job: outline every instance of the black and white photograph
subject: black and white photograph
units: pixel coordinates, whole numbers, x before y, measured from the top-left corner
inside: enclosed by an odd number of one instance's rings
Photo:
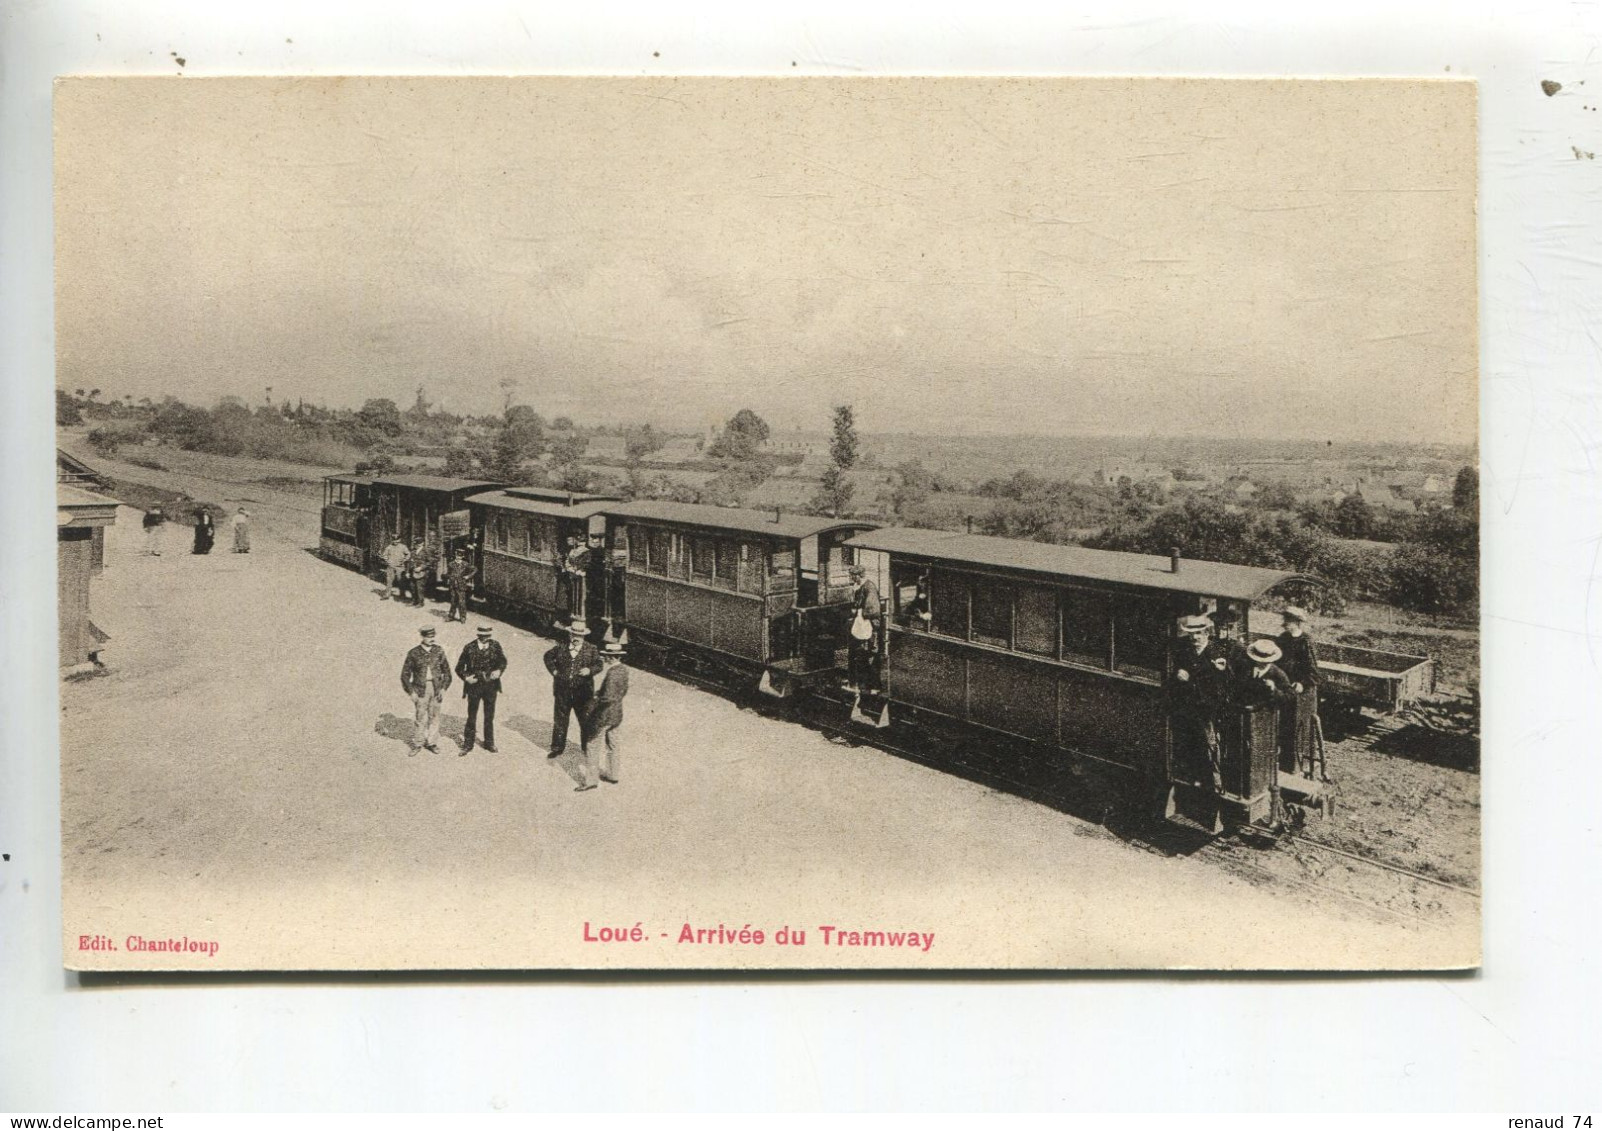
[[[1433,80],[894,78],[66,78],[56,85],[56,369],[64,963],[76,970],[453,969],[1462,969],[1480,962],[1480,710],[1475,83]]]

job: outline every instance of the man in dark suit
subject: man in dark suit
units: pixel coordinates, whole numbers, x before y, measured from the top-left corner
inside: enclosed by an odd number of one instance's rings
[[[582,730],[584,715],[594,691],[594,678],[600,667],[599,652],[585,639],[590,633],[582,618],[576,618],[567,627],[568,643],[556,645],[544,654],[544,663],[553,680],[553,729],[548,758],[558,758],[565,752],[570,715],[577,715]]]
[[[437,752],[438,719],[444,690],[451,684],[451,669],[444,651],[435,641],[436,629],[426,625],[421,631],[421,642],[407,653],[401,676],[402,689],[413,699],[416,728],[411,750],[413,756],[421,747]]]
[[[507,666],[507,658],[499,642],[493,639],[491,625],[479,625],[476,640],[464,646],[455,668],[456,675],[461,678],[467,705],[467,717],[461,754],[465,755],[474,748],[479,710],[483,708],[483,747],[492,754],[498,752],[494,743],[494,721],[496,700],[501,688],[501,678]]]
[[[1212,638],[1213,621],[1203,614],[1185,617],[1180,624],[1185,637],[1176,645],[1170,666],[1169,698],[1174,727],[1175,751],[1181,764],[1180,771],[1194,781],[1207,774],[1215,791],[1222,790],[1219,719],[1228,701],[1232,673],[1236,670],[1237,658],[1231,646]]]
[[[1315,732],[1317,721],[1319,686],[1322,680],[1316,643],[1306,628],[1307,614],[1301,607],[1289,606],[1282,613],[1283,632],[1275,639],[1284,656],[1278,663],[1291,683],[1295,696],[1294,703],[1282,711],[1282,769],[1295,774],[1305,761],[1310,776],[1318,753]]]
[[[613,784],[618,784],[621,753],[618,730],[623,720],[623,702],[629,688],[629,672],[622,662],[626,654],[622,641],[607,639],[600,652],[602,665],[600,682],[584,721],[585,746],[584,779],[578,791],[596,788],[595,750],[604,742],[605,764],[599,773],[600,780]]]

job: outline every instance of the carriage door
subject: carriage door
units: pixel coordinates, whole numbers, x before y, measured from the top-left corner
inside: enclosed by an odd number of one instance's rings
[[[819,537],[815,535],[802,539],[799,543],[798,582],[797,605],[804,608],[816,606],[819,598]]]

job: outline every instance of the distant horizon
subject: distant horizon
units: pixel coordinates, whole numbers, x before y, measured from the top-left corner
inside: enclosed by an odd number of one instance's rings
[[[1022,420],[1045,436],[1162,435],[1474,443],[1478,432],[1475,92],[1472,82],[1081,78],[363,78],[63,79],[56,88],[57,383],[259,403],[261,392],[353,406],[383,396],[405,408],[420,382],[451,411],[482,416],[501,405],[505,389],[543,413],[612,425],[647,419],[700,430],[747,404],[781,428],[827,426],[830,405],[854,403],[862,430],[1005,436]]]

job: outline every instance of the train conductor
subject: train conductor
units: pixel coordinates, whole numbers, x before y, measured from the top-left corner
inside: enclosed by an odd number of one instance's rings
[[[462,682],[464,695],[467,701],[467,717],[461,754],[465,755],[474,748],[477,729],[477,719],[481,706],[483,713],[483,748],[490,753],[497,753],[494,741],[494,723],[496,700],[501,688],[501,678],[507,668],[507,658],[499,642],[493,639],[491,626],[482,624],[476,630],[476,639],[463,647],[454,671]]]
[[[582,618],[575,617],[567,627],[568,643],[554,646],[543,655],[544,663],[553,680],[553,728],[548,758],[558,758],[565,752],[570,716],[576,715],[582,728],[585,714],[594,691],[594,679],[600,668],[600,658],[597,649],[585,639],[590,632]]]

